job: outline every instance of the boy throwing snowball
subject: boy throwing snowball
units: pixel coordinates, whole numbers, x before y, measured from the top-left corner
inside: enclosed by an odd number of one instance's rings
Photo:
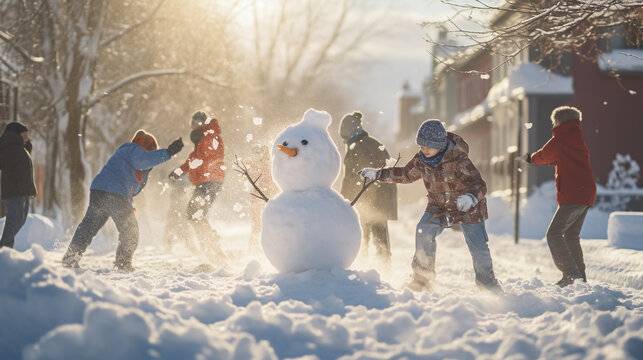
[[[409,287],[415,291],[430,290],[435,274],[436,237],[446,228],[457,224],[461,226],[468,247],[472,257],[477,286],[499,292],[500,288],[494,274],[490,252],[487,244],[488,239],[484,223],[487,217],[486,195],[486,185],[479,172],[468,157],[468,145],[461,137],[453,133],[448,133],[440,121],[432,119],[424,122],[418,130],[416,142],[420,147],[420,151],[412,158],[406,166],[380,169],[366,168],[360,171],[360,175],[369,180],[377,180],[389,183],[410,183],[422,179],[427,190],[428,206],[416,229],[416,249],[412,264],[413,276]]]

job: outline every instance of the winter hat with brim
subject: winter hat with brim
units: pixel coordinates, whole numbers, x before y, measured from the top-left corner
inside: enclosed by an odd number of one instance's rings
[[[23,124],[18,122],[12,122],[8,124],[7,124],[5,128],[5,133],[9,133],[20,134],[29,131],[27,127]]]
[[[556,108],[552,111],[550,119],[551,119],[553,125],[565,123],[566,122],[575,120],[582,121],[582,112],[577,108],[569,106],[561,106]]]
[[[416,143],[420,146],[423,146],[436,149],[444,149],[447,145],[447,133],[442,122],[436,119],[429,119],[424,122],[420,127],[417,133]]]
[[[137,131],[135,135],[132,139],[132,143],[138,144],[146,150],[149,151],[153,151],[158,149],[158,143],[155,137],[151,134],[142,129]]]
[[[343,118],[341,122],[339,131],[340,137],[346,141],[350,139],[355,133],[362,129],[362,118],[363,116],[361,112],[356,112],[350,114],[346,114]]]

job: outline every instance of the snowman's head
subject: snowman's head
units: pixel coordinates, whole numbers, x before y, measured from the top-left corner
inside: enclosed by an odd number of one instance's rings
[[[301,121],[288,127],[277,136],[272,151],[272,175],[278,186],[284,191],[300,191],[315,187],[330,187],[338,176],[340,168],[340,155],[328,132],[328,128],[332,120],[331,116],[327,112],[310,109],[305,112]]]

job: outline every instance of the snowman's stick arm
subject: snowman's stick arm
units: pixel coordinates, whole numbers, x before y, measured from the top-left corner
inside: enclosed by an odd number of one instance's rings
[[[377,178],[371,181],[365,181],[362,183],[362,187],[358,194],[356,196],[351,202],[351,206],[354,206],[366,190],[374,183],[380,179]],[[395,163],[394,163],[393,167],[397,166],[400,160],[401,154],[398,153],[398,156]],[[385,163],[379,170],[381,171],[386,165]]]
[[[249,172],[247,166],[240,160],[238,158],[236,154],[234,164],[236,171],[246,177],[246,178],[250,183],[258,194],[250,193],[253,196],[267,202],[269,201],[269,199],[258,186],[257,182],[261,176],[261,173],[254,181]]]

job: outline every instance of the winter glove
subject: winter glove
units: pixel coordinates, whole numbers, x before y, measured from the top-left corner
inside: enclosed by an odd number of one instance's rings
[[[472,194],[468,193],[463,195],[462,195],[457,198],[457,209],[462,212],[467,212],[472,208],[477,205],[478,201],[478,199]]]
[[[529,153],[516,157],[516,161],[517,161],[525,163],[531,163],[531,153]]]
[[[185,173],[179,168],[177,168],[169,174],[168,178],[171,180],[179,180],[183,177],[181,176]]]
[[[369,182],[377,180],[379,177],[380,170],[373,168],[364,168],[358,172],[359,175]]]
[[[169,152],[170,156],[174,156],[176,154],[181,151],[184,145],[181,137],[173,142],[168,146],[167,151]]]

